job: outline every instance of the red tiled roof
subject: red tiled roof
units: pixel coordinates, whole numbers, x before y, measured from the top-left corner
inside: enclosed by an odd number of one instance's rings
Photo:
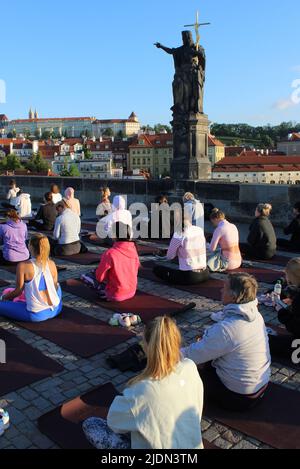
[[[0,138],[0,145],[10,145],[12,142],[15,146],[15,144],[26,143],[33,143],[29,140],[18,138]]]
[[[100,120],[98,119],[94,121],[93,124],[116,124],[127,123],[132,122],[132,120],[126,119],[110,119]]]
[[[208,145],[211,146],[218,146],[225,147],[225,145],[219,140],[214,136],[210,135],[208,135]]]
[[[218,173],[227,173],[254,172],[258,173],[261,172],[289,172],[300,171],[300,156],[299,158],[299,164],[282,166],[278,165],[263,165],[255,166],[257,165],[245,166],[239,166],[241,165],[222,167],[216,166],[213,168],[213,172]]]
[[[287,165],[300,164],[300,156],[289,156],[274,154],[268,155],[259,155],[255,152],[244,152],[241,156],[237,157],[226,157],[216,163],[215,167],[224,166],[239,166],[265,165]]]
[[[69,117],[65,118],[47,118],[27,119],[23,119],[13,120],[12,119],[11,124],[24,123],[30,123],[34,122],[36,123],[40,122],[55,121],[88,121],[92,122],[96,119],[95,118],[89,117]]]
[[[163,148],[167,147],[171,148],[173,147],[173,135],[171,134],[154,134],[156,135],[143,134],[137,139],[136,143],[131,144],[129,148]],[[141,141],[145,142],[142,144],[140,144],[140,140]]]

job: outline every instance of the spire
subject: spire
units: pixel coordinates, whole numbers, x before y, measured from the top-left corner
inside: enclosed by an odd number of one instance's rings
[[[30,106],[29,114],[28,115],[30,120],[32,120],[34,117],[34,115],[31,107]]]
[[[36,119],[40,118],[39,117],[37,110],[35,108],[34,118]]]

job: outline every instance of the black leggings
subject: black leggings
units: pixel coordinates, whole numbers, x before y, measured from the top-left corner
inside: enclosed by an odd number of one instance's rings
[[[278,239],[277,240],[277,246],[285,249],[290,250],[294,252],[299,252],[300,254],[300,244],[293,243],[292,241],[286,239],[282,239],[280,238]]]
[[[290,360],[292,360],[292,354],[296,350],[292,348],[292,344],[295,339],[294,335],[289,334],[285,334],[287,335],[279,335],[277,336],[269,335],[269,340],[270,350],[272,358],[276,359],[277,358],[282,358]]]
[[[51,249],[51,255],[55,257],[56,256],[70,256],[79,254],[81,252],[87,252],[82,250],[82,246],[80,241],[64,245],[60,245],[57,241],[50,238],[48,238],[50,243]]]
[[[269,260],[273,258],[275,256],[276,252],[277,251],[271,251],[266,248],[265,249],[261,248],[254,247],[248,244],[242,247],[244,248],[242,249],[244,257],[251,259],[265,260]]]
[[[206,365],[200,373],[203,383],[205,392],[204,396],[206,404],[212,401],[220,407],[227,410],[239,412],[250,410],[261,402],[265,395],[267,385],[262,388],[258,393],[251,395],[243,395],[230,391],[222,382],[218,376],[215,368],[210,365]]]
[[[158,277],[164,281],[171,284],[184,285],[194,285],[202,283],[206,281],[210,278],[209,271],[208,269],[199,272],[189,271],[181,271],[178,265],[167,262],[165,264],[161,263],[157,263],[153,269],[153,273]]]

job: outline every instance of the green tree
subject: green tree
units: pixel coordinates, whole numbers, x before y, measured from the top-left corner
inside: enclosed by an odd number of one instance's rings
[[[275,146],[273,139],[268,135],[264,135],[261,140],[264,147],[265,148],[274,148]]]
[[[44,130],[42,133],[42,139],[45,140],[49,139],[51,136],[51,132],[47,130]]]
[[[88,149],[86,145],[84,145],[83,150],[84,154],[84,158],[88,160],[88,159],[92,159],[93,158],[92,151],[91,153],[90,149]]]
[[[23,167],[21,163],[20,158],[18,157],[14,154],[8,154],[8,155],[4,157],[0,163],[0,168],[3,170],[8,170],[13,171],[19,169],[23,169]]]
[[[79,169],[75,163],[73,163],[70,167],[69,169],[65,166],[63,170],[61,171],[60,175],[63,177],[79,177],[80,175]]]
[[[103,132],[103,136],[112,137],[114,136],[114,133],[112,128],[108,128]]]
[[[38,153],[34,153],[26,164],[26,169],[32,172],[35,172],[40,173],[48,171],[50,167],[49,163],[45,160],[39,152]]]

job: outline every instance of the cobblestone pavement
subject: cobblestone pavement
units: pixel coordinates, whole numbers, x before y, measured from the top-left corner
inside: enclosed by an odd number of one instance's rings
[[[39,448],[41,449],[56,448],[55,444],[40,432],[37,427],[37,418],[47,412],[78,395],[86,392],[94,387],[110,381],[121,391],[134,373],[121,373],[117,370],[110,369],[106,362],[107,355],[123,351],[131,344],[139,340],[141,333],[141,327],[135,330],[137,337],[88,359],[83,359],[61,348],[55,344],[19,327],[12,323],[2,319],[0,323],[0,327],[8,330],[46,355],[64,366],[64,371],[56,375],[0,397],[0,406],[8,409],[11,420],[11,426],[0,439],[0,448],[13,449]],[[139,282],[139,288],[143,290],[166,298],[173,299],[184,304],[192,301],[196,303],[195,309],[177,316],[177,320],[186,343],[190,343],[198,335],[199,330],[212,324],[210,314],[214,311],[218,311],[221,307],[220,303],[166,286],[159,286],[159,292],[155,283],[142,279]],[[219,447],[225,449],[261,449],[267,447],[262,443],[208,419],[204,418],[202,422],[204,438]],[[64,304],[75,308],[85,314],[107,321],[113,313],[69,294],[64,294]],[[300,391],[300,373],[281,367],[274,362],[272,369],[272,382]],[[92,269],[90,267],[58,262],[58,264],[66,266],[67,270],[59,274],[60,281],[74,277]],[[277,324],[276,313],[269,308],[261,307],[260,309],[267,323]],[[13,285],[14,275],[0,270],[0,278],[7,280]],[[260,284],[260,292],[264,291],[271,286]],[[94,252],[101,252],[101,248],[89,247]]]

